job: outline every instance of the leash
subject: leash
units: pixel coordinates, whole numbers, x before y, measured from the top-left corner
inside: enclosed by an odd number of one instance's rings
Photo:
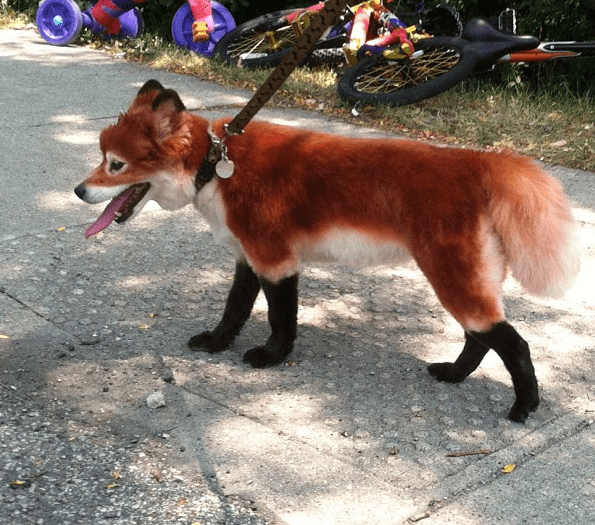
[[[218,138],[210,127],[208,131],[211,141],[208,153],[199,169],[195,179],[195,185],[198,191],[217,174],[220,178],[230,178],[233,174],[234,166],[232,161],[227,157],[227,148],[225,144],[225,139],[230,136],[239,135],[243,132],[244,128],[256,114],[270,99],[294,70],[298,67],[312,50],[326,29],[336,21],[343,8],[347,5],[348,0],[327,0],[323,8],[317,13],[311,16],[309,25],[303,32],[296,44],[276,67],[265,82],[230,123],[225,126],[225,137]]]

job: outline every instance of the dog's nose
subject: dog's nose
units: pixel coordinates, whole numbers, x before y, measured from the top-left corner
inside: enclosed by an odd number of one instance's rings
[[[85,200],[86,188],[84,184],[82,183],[81,182],[74,190],[75,194],[82,200],[84,201]]]

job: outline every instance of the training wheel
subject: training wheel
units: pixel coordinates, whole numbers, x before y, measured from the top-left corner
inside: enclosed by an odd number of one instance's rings
[[[214,28],[208,41],[202,42],[194,42],[192,39],[192,26],[194,19],[189,6],[186,2],[181,6],[173,17],[171,29],[172,34],[175,44],[181,47],[188,48],[195,52],[208,57],[212,55],[216,43],[228,32],[236,27],[235,20],[229,11],[221,4],[213,0],[211,3],[214,23]]]
[[[47,42],[53,45],[66,45],[74,41],[79,35],[81,31],[83,23],[83,19],[82,14],[77,4],[70,0],[43,0],[39,6],[36,15],[36,22],[39,33]]]

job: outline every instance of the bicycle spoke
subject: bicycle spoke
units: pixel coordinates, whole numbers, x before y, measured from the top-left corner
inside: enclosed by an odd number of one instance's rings
[[[401,61],[381,61],[376,65],[363,73],[357,80],[356,87],[361,93],[388,93],[424,83],[452,69],[460,59],[459,54],[455,49],[445,49],[430,50],[421,57],[412,59],[405,59]]]
[[[254,33],[241,39],[236,43],[229,47],[229,55],[235,58],[245,55],[260,53],[268,53],[275,52],[283,48],[294,46],[295,38],[293,32],[290,27],[285,27],[272,32],[263,31]],[[270,43],[272,39],[274,44]]]

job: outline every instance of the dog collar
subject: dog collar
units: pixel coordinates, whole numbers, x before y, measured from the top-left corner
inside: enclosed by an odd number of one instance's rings
[[[207,131],[211,142],[209,149],[199,168],[195,177],[195,186],[198,192],[213,178],[215,174],[222,178],[229,178],[233,175],[234,167],[233,161],[230,160],[227,155],[227,148],[224,143],[228,135],[226,134],[223,138],[219,138],[214,132],[212,128],[212,124],[209,124]]]

